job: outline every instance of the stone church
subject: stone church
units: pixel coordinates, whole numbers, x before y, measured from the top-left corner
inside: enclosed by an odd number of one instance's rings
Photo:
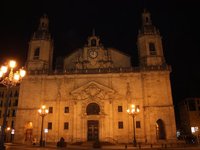
[[[137,44],[139,65],[136,67],[131,66],[131,57],[117,49],[104,47],[99,37],[93,33],[87,40],[87,44],[80,49],[78,49],[63,59],[62,71],[55,71],[52,66],[54,45],[49,29],[49,22],[48,17],[44,15],[40,19],[39,26],[30,39],[26,67],[28,74],[22,82],[20,88],[18,109],[15,130],[15,143],[25,143],[35,138],[40,141],[42,118],[37,111],[43,104],[49,109],[49,113],[44,118],[44,128],[48,129],[48,133],[43,133],[46,142],[56,142],[62,137],[69,143],[93,141],[98,140],[103,142],[120,143],[129,143],[133,141],[134,133],[137,142],[150,143],[171,142],[176,140],[176,132],[175,117],[171,90],[170,77],[171,67],[166,64],[163,51],[161,36],[159,30],[153,25],[150,14],[146,9],[142,14],[142,23],[137,36]],[[134,120],[126,111],[132,103],[140,110]]]

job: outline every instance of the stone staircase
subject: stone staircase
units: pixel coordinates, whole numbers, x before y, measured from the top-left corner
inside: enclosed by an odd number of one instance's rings
[[[82,143],[82,145],[80,146],[87,147],[92,147],[94,142],[92,141],[87,142]]]

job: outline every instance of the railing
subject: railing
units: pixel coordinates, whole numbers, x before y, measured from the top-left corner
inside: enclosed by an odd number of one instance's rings
[[[73,74],[93,74],[110,73],[123,73],[140,72],[157,71],[162,71],[166,70],[167,71],[171,71],[171,66],[167,65],[164,65],[160,66],[151,66],[139,67],[121,68],[106,68],[88,69],[67,69],[63,71],[57,71],[59,70],[51,71],[51,72],[47,70],[29,70],[28,73],[30,75],[47,75],[45,74],[52,75],[56,75]]]

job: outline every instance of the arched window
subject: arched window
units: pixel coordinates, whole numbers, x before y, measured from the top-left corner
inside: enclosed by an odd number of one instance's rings
[[[150,22],[149,21],[149,18],[148,17],[144,18],[146,19],[146,23]]]
[[[162,120],[160,119],[158,119],[156,123],[156,135],[157,139],[166,139],[166,136],[164,124]]]
[[[155,43],[151,42],[149,44],[149,49],[150,55],[156,55],[156,50]]]
[[[86,109],[87,116],[88,115],[99,115],[100,109],[99,105],[95,103],[92,103],[88,104],[88,105]]]
[[[45,27],[45,23],[43,21],[42,26],[43,27]]]
[[[40,48],[36,48],[34,52],[34,59],[39,59],[40,52]]]
[[[96,39],[92,39],[91,42],[91,46],[96,46]]]

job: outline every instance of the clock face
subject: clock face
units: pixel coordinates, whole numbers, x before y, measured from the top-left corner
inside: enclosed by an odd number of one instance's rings
[[[98,55],[97,51],[93,50],[90,50],[89,52],[89,56],[92,58],[96,58]]]

